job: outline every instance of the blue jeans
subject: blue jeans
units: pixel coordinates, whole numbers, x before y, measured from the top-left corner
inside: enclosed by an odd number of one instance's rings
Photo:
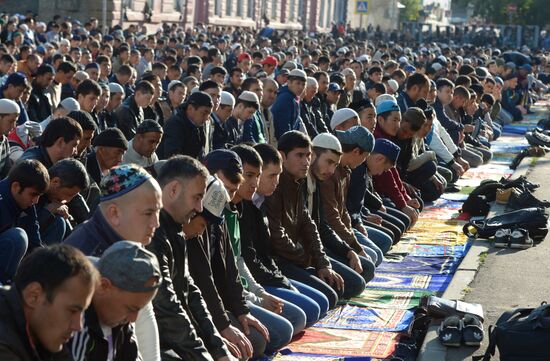
[[[290,284],[298,290],[300,294],[304,295],[315,301],[319,307],[320,312],[318,320],[325,316],[329,309],[329,302],[327,297],[321,292],[317,289],[296,280],[290,279]]]
[[[366,286],[366,282],[362,275],[358,273],[344,263],[337,260],[331,257],[329,257],[332,267],[332,269],[342,277],[344,281],[344,290],[339,292],[342,298],[347,299],[360,295],[364,290]]]
[[[369,238],[364,236],[363,234],[358,231],[354,229],[354,232],[357,238],[358,242],[362,245],[365,252],[372,260],[376,266],[380,265],[384,258],[384,254],[380,248]]]
[[[53,222],[47,226],[44,230],[41,230],[41,236],[43,243],[47,245],[51,245],[58,244],[62,242],[65,236],[67,229],[67,224],[64,218],[56,214]],[[48,212],[47,210],[43,209],[38,212]]]
[[[283,317],[254,304],[250,302],[247,302],[247,306],[249,307],[251,315],[258,319],[269,331],[269,341],[267,342],[265,350],[266,354],[270,354],[280,349],[291,341],[294,331],[291,323]]]
[[[316,276],[316,270],[313,268],[305,268],[298,266],[283,258],[279,258],[277,263],[281,271],[287,278],[299,281],[321,292],[328,300],[328,304],[330,309],[336,307],[339,295],[331,286]]]
[[[370,226],[366,225],[365,227],[367,231],[369,239],[373,241],[380,249],[384,255],[388,252],[393,244],[392,238],[387,234],[382,231]]]
[[[7,230],[0,234],[0,283],[7,283],[13,280],[20,262],[26,253],[28,246],[28,238],[26,232],[21,228],[16,227]]]
[[[375,271],[376,267],[373,260],[363,256],[359,256],[359,257],[363,271],[360,275],[361,275],[366,283],[367,283],[374,278]],[[349,265],[349,260],[345,257],[339,256],[327,249],[325,249],[325,253],[332,259],[336,260],[345,265]]]
[[[493,124],[493,128],[492,126],[493,132],[493,140],[496,140],[501,136],[502,132],[502,126],[494,121]]]
[[[264,286],[267,292],[286,301],[285,304],[285,308],[287,307],[287,303],[299,308],[305,314],[305,326],[308,327],[314,324],[319,320],[320,312],[320,306],[315,300],[299,292],[293,290],[280,287]],[[294,334],[297,334],[297,328],[292,321],[294,328]],[[324,297],[320,292],[319,294]],[[327,302],[327,308],[328,306],[328,300]],[[309,287],[304,285],[302,286]]]

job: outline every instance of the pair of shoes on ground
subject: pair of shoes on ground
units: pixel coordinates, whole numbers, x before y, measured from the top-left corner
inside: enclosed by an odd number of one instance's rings
[[[441,324],[438,330],[438,338],[443,345],[449,347],[459,347],[463,344],[467,346],[474,346],[479,347],[483,341],[484,335],[483,327],[481,322],[475,315],[467,314],[462,318],[455,316],[447,317]]]
[[[494,239],[494,246],[500,248],[525,249],[531,248],[533,245],[533,241],[529,235],[529,233],[526,229],[518,228],[516,229],[500,229],[496,231]]]

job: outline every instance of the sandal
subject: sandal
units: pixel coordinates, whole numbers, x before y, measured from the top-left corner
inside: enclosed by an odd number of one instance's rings
[[[457,316],[450,316],[443,321],[440,326],[438,330],[438,336],[440,341],[444,346],[453,347],[459,347],[461,344],[463,328],[463,324],[461,319]]]
[[[479,347],[483,340],[484,336],[484,332],[482,324],[478,318],[474,315],[470,314],[466,314],[462,320],[463,326],[463,330],[462,335],[464,344],[468,346],[475,346]]]

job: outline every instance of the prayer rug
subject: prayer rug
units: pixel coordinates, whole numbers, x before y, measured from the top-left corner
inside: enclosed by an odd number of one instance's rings
[[[462,229],[463,225],[467,222],[457,220],[441,221],[434,222],[433,220],[419,219],[411,231],[407,232],[402,238],[411,240],[418,244],[454,245],[461,245],[466,243],[467,237],[463,234]]]
[[[369,289],[367,288],[357,297],[347,300],[347,304],[365,307],[387,308],[400,309],[410,309],[418,306],[422,297],[432,295],[434,292],[426,291],[402,291],[378,289]]]
[[[368,284],[366,289],[385,289],[408,290],[442,292],[447,288],[452,278],[452,274],[423,275],[417,274],[387,273],[377,273],[373,279]]]
[[[423,210],[420,215],[420,218],[424,219],[439,220],[444,220],[455,219],[460,216],[459,211],[462,206],[462,202],[449,200],[443,198],[439,198],[439,199],[425,206]]]
[[[412,323],[414,315],[412,311],[404,309],[372,308],[359,307],[354,305],[343,305],[328,311],[327,315],[317,322],[313,327],[324,328],[331,328],[353,330],[374,331],[403,332],[407,333]]]
[[[415,244],[412,249],[408,256],[423,257],[450,257],[461,258],[465,256],[472,244],[472,242],[467,242],[462,245],[451,246],[441,245],[435,245]]]
[[[463,202],[466,200],[473,189],[473,187],[463,187],[460,192],[456,193],[444,193],[441,198],[449,200]]]
[[[417,257],[409,255],[397,262],[385,261],[380,264],[376,269],[376,272],[389,273],[418,274],[451,274],[455,272],[461,262],[461,258],[451,257]]]
[[[312,327],[307,329],[291,343],[287,347],[290,351],[309,354],[317,354],[343,356],[358,356],[378,358],[382,359],[387,358],[393,354],[400,335],[398,332],[386,332],[364,331],[320,328]]]
[[[320,355],[304,354],[288,352],[287,354],[280,353],[274,356],[271,360],[274,361],[344,361],[349,360],[360,361],[358,360],[364,361],[368,361],[372,360],[368,357],[362,358],[354,358],[356,357],[351,358],[336,356],[326,356]]]

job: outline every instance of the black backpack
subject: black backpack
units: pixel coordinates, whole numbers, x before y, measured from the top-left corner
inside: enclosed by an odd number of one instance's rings
[[[472,361],[489,361],[495,353],[495,348],[498,348],[501,361],[550,361],[550,305],[544,303],[537,308],[521,308],[503,313],[497,321],[495,326],[489,327],[489,346],[483,356],[473,356]]]
[[[485,216],[489,213],[490,207],[490,202],[495,202],[497,189],[505,188],[503,184],[497,181],[491,180],[485,180],[469,194],[462,207],[461,212],[467,213],[471,216]]]
[[[478,219],[472,218],[468,223],[464,225],[463,230],[464,234],[470,237],[474,236],[477,238],[487,239],[493,237],[498,229],[515,229],[519,228],[526,229],[529,233],[530,237],[535,241],[542,241],[548,232],[547,224],[548,216],[542,208],[526,208],[501,214],[487,219]]]

